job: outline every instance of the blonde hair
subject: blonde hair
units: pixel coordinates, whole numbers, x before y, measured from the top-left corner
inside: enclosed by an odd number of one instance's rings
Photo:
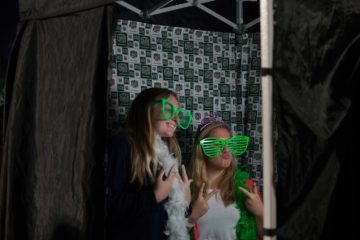
[[[200,188],[201,184],[205,183],[203,194],[204,197],[208,193],[209,187],[207,176],[206,164],[205,155],[202,150],[201,145],[196,143],[196,142],[208,137],[211,131],[217,128],[225,128],[229,133],[231,137],[232,135],[228,125],[224,123],[216,122],[206,127],[201,131],[198,128],[193,147],[193,153],[191,159],[189,173],[189,178],[193,179],[193,188],[192,199],[197,198]],[[235,202],[235,177],[236,167],[234,159],[234,155],[232,155],[232,160],[230,166],[224,170],[224,171],[215,181],[215,185],[220,191],[216,194],[220,193],[221,198],[225,206],[227,206]]]
[[[154,151],[155,136],[151,121],[151,115],[156,105],[151,104],[156,100],[169,98],[172,94],[177,100],[177,94],[167,89],[151,88],[143,91],[135,98],[130,108],[126,119],[124,125],[119,132],[123,133],[128,140],[131,146],[132,175],[131,182],[132,182],[137,178],[140,184],[140,188],[147,183],[147,176],[149,177],[151,182],[155,182],[154,174],[156,174],[157,164],[158,164],[157,157]],[[170,138],[163,138],[169,149],[170,153],[174,153],[175,157],[181,160],[181,151],[174,134],[174,136]],[[153,161],[153,174],[150,169],[150,162]]]

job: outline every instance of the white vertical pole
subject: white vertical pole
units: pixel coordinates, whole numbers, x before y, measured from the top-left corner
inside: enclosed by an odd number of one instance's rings
[[[264,195],[264,240],[276,240],[276,203],[274,183],[274,165],[273,152],[274,148],[273,143],[273,88],[272,73],[273,61],[272,63],[273,55],[273,0],[260,0],[260,17],[261,39],[261,57],[262,79],[262,96],[263,118],[262,120],[263,124],[263,181],[264,187],[263,191]]]

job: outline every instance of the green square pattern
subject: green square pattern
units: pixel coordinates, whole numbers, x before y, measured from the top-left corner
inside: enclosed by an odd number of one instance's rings
[[[182,150],[182,162],[188,165],[190,160],[195,135],[202,118],[208,114],[215,114],[221,117],[229,126],[233,135],[246,135],[250,137],[248,149],[243,155],[235,158],[237,165],[247,164],[245,170],[249,172],[252,180],[256,182],[261,190],[263,185],[262,176],[262,123],[261,64],[260,33],[250,33],[239,35],[232,33],[226,33],[150,24],[119,19],[114,38],[112,54],[117,56],[112,58],[112,76],[109,99],[108,124],[109,130],[123,123],[132,101],[142,90],[153,87],[170,89],[178,94],[180,108],[186,109],[192,113],[193,119],[188,129],[184,130],[178,128],[175,133]],[[277,136],[276,121],[276,112],[274,110],[275,124],[274,134],[276,143]]]

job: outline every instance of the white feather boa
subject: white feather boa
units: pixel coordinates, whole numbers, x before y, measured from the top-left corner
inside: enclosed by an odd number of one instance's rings
[[[176,177],[173,183],[168,202],[165,205],[165,209],[168,214],[168,219],[165,226],[165,233],[168,237],[169,240],[189,240],[189,235],[186,228],[188,226],[188,222],[185,216],[185,212],[189,203],[185,199],[185,194],[183,190],[183,187]],[[172,166],[176,163],[176,170],[179,166],[179,161],[175,158],[169,152],[168,146],[164,142],[159,135],[155,134],[155,142],[154,149],[157,156],[158,161],[159,165],[165,167],[165,173],[167,177]]]

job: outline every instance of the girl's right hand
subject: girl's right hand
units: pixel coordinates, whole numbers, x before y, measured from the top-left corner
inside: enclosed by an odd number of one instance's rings
[[[191,204],[192,208],[192,212],[190,216],[189,217],[189,223],[193,224],[200,218],[204,215],[206,214],[206,213],[209,209],[208,201],[212,196],[218,192],[218,190],[217,189],[208,194],[204,197],[203,195],[203,191],[205,184],[206,183],[202,183],[202,184],[199,191],[197,199],[192,202]]]
[[[263,208],[263,204],[261,198],[259,197],[257,187],[255,181],[253,184],[252,192],[251,190],[249,191],[241,187],[239,187],[239,191],[240,189],[245,195],[245,203],[248,210],[252,213],[255,218],[259,218],[263,219],[263,215],[264,213]]]
[[[176,164],[174,164],[171,168],[169,172],[168,176],[164,182],[163,180],[163,176],[165,172],[165,168],[164,166],[162,167],[156,180],[155,186],[155,190],[154,191],[157,203],[158,203],[164,200],[169,194],[172,188],[172,185],[174,180],[176,176],[175,170]]]

